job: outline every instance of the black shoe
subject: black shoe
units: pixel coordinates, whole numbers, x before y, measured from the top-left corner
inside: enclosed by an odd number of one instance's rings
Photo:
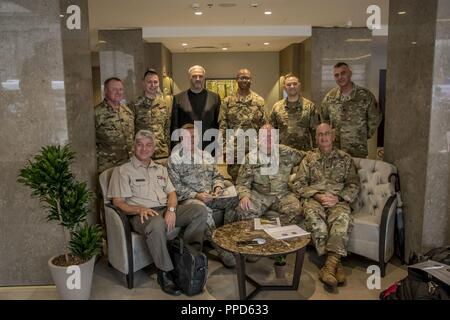
[[[178,296],[182,293],[181,291],[173,282],[169,277],[167,272],[162,271],[158,271],[157,277],[157,281],[161,288],[164,292],[170,295]]]

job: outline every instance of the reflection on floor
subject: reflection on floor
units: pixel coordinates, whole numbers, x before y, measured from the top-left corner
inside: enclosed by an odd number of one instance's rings
[[[125,277],[117,271],[107,266],[107,260],[103,258],[96,264],[91,299],[139,299],[150,300],[193,299],[200,300],[229,299],[233,300],[238,299],[238,291],[235,270],[224,268],[222,264],[216,260],[213,252],[209,254],[209,277],[203,293],[192,297],[182,296],[174,297],[163,293],[156,282],[156,276],[154,267],[150,267],[137,272],[135,276],[135,288],[131,290],[126,288]],[[381,288],[368,290],[367,281],[370,274],[365,270],[374,262],[355,255],[351,255],[343,260],[347,278],[347,284],[334,291],[329,290],[318,280],[317,273],[324,260],[318,257],[313,249],[308,246],[298,291],[264,291],[257,294],[256,299],[317,300],[337,300],[341,299],[350,300],[377,300],[380,292],[394,282],[403,278],[407,275],[406,267],[401,265],[394,257],[387,267],[386,276],[381,279]],[[59,299],[54,286],[35,287],[0,287],[0,299]],[[273,260],[266,258],[262,258],[254,263],[247,263],[247,272],[253,276],[257,281],[262,283],[283,284],[290,280],[279,280],[275,278],[273,264]],[[291,279],[294,265],[295,255],[289,255],[286,279]],[[247,283],[247,293],[253,288]]]

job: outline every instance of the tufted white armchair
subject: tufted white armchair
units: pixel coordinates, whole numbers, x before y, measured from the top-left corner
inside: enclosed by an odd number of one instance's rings
[[[384,277],[386,264],[394,254],[394,236],[397,204],[399,200],[398,185],[398,177],[396,167],[386,162],[376,160],[357,158],[353,158],[360,178],[361,184],[360,192],[357,198],[351,205],[353,209],[354,225],[349,238],[348,247],[349,251],[366,257],[379,263],[382,277]]]
[[[108,264],[126,275],[127,284],[129,289],[132,289],[134,285],[134,273],[152,263],[154,263],[146,244],[144,237],[133,231],[127,215],[123,213],[120,209],[112,205],[110,199],[107,198],[107,192],[111,176],[115,168],[110,168],[101,173],[99,177],[99,181],[104,201],[104,205],[107,235],[108,259]],[[168,235],[169,240],[173,238],[179,233],[180,228],[174,228]]]

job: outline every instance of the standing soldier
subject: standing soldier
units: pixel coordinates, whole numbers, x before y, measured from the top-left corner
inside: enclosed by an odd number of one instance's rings
[[[354,84],[351,80],[352,72],[347,64],[343,62],[338,62],[333,69],[333,74],[338,87],[329,91],[323,100],[320,109],[320,114],[321,120],[330,123],[335,130],[336,134],[335,146],[355,157],[365,158],[368,154],[367,145],[367,141],[375,132],[381,122],[382,116],[376,100],[374,96],[369,90]]]
[[[292,74],[285,75],[284,88],[287,94],[287,98],[279,101],[274,104],[269,116],[269,121],[275,129],[279,129],[280,143],[301,150],[307,151],[312,149],[315,135],[314,131],[319,122],[318,115],[314,103],[302,96],[300,91],[301,85],[298,77]]]
[[[153,158],[156,162],[165,162],[169,155],[170,137],[170,126],[171,106],[161,93],[159,86],[159,77],[155,70],[149,69],[145,74],[143,79],[144,95],[138,98],[134,103],[135,121],[135,132],[142,130],[149,130],[155,134],[155,152]]]
[[[273,129],[270,124],[266,124],[262,128],[266,133],[259,142],[259,150],[252,150],[246,157],[246,161],[240,168],[236,186],[237,191],[240,201],[236,212],[238,218],[245,219],[267,216],[279,215],[280,219],[282,225],[295,224],[301,212],[300,202],[296,197],[289,189],[288,184],[292,169],[300,163],[304,156],[305,152],[283,145],[276,144],[273,138]],[[277,165],[275,172],[264,172],[271,164],[265,164],[259,161],[255,164],[251,164],[249,160],[250,155],[259,160],[268,156],[275,160],[271,163]],[[278,155],[274,152],[278,147]]]
[[[104,83],[104,89],[105,99],[98,105],[94,107],[95,118],[96,140],[97,154],[98,174],[109,168],[115,167],[127,162],[132,154],[134,131],[134,115],[130,108],[122,102],[124,97],[122,81],[119,78],[114,77],[107,79]]]
[[[291,188],[303,201],[303,211],[305,218],[304,225],[311,234],[317,252],[319,256],[327,254],[327,259],[319,274],[320,279],[325,283],[334,287],[345,282],[345,273],[340,261],[342,257],[347,255],[347,245],[352,223],[350,204],[356,199],[359,191],[359,177],[352,159],[350,155],[333,147],[334,131],[328,124],[324,123],[317,127],[316,134],[316,141],[319,148],[308,153],[301,163],[299,169],[291,183]]]
[[[251,84],[251,72],[247,69],[240,69],[237,74],[236,79],[238,85],[238,89],[235,95],[229,96],[225,98],[221,106],[219,116],[219,126],[222,137],[226,140],[226,130],[231,129],[235,130],[240,129],[244,130],[251,129],[257,130],[266,123],[266,119],[264,107],[265,103],[264,99],[256,93],[250,90]],[[232,135],[226,144],[230,143],[234,145],[234,164],[228,165],[228,173],[232,178],[235,183],[237,176],[242,159],[237,159],[237,148],[246,148],[246,146],[237,146],[236,136]]]

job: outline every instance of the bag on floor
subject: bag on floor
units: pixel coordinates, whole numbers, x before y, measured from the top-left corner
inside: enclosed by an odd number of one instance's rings
[[[183,239],[177,237],[168,243],[169,252],[175,269],[171,273],[173,282],[188,296],[196,295],[201,293],[206,283],[208,272],[208,261],[205,254],[196,250],[190,246],[184,243]]]
[[[424,273],[423,274],[418,270],[409,270],[407,277],[400,281],[395,283],[381,293],[379,298],[382,300],[450,300],[450,290],[449,286],[433,277],[429,277],[429,275]]]
[[[382,300],[450,300],[450,286],[422,270],[416,269],[408,268],[408,276],[402,280],[395,283],[381,293],[379,298]],[[430,250],[424,256],[413,254],[409,264],[414,264],[425,261],[431,260],[445,264],[450,265],[450,246],[446,246]]]

